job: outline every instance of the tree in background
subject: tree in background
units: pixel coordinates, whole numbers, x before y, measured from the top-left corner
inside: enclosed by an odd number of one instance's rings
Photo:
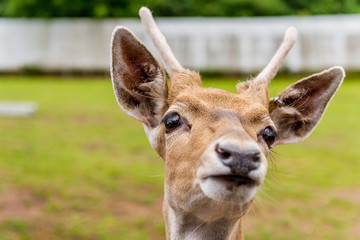
[[[156,16],[222,16],[226,17],[245,16],[268,16],[291,15],[333,14],[360,13],[360,0],[290,0],[292,1],[284,0],[0,0],[0,17],[31,17],[42,18],[65,17],[93,17],[97,18],[114,17],[137,17],[140,6],[147,6],[153,10]]]
[[[1,0],[4,2],[0,4],[0,16],[11,17],[37,17],[41,18],[64,17],[128,17],[135,16],[135,12],[131,11],[132,0]]]

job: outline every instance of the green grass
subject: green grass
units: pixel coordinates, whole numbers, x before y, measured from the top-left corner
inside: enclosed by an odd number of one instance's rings
[[[43,77],[20,78],[0,77],[0,96],[2,100],[16,100],[35,101],[39,106],[39,110],[34,116],[27,118],[0,118],[0,240],[27,239],[164,239],[164,226],[161,214],[161,202],[163,191],[163,162],[151,148],[145,136],[142,125],[124,114],[119,108],[115,100],[110,81],[74,79],[67,81],[62,79]],[[358,101],[360,80],[347,78],[330,105],[323,119],[310,138],[300,144],[277,147],[274,154],[276,160],[271,164],[268,178],[246,220],[245,231],[248,240],[267,239],[360,239],[360,152],[359,125],[360,109]],[[235,92],[236,79],[211,79],[204,82],[205,86],[216,87]],[[296,79],[273,81],[272,96]]]

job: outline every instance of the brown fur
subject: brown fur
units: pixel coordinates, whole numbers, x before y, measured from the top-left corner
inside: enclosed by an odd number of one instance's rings
[[[223,90],[201,87],[201,79],[198,73],[189,70],[173,73],[169,90],[164,71],[150,53],[127,29],[119,28],[114,33],[113,39],[112,76],[115,94],[120,106],[127,114],[144,123],[147,135],[152,146],[164,160],[165,168],[165,196],[163,209],[167,239],[224,239],[228,240],[243,239],[241,220],[251,204],[256,190],[262,183],[266,173],[267,163],[266,158],[271,147],[280,144],[300,141],[309,135],[319,121],[328,103],[342,81],[344,74],[342,68],[333,68],[295,83],[279,94],[279,98],[269,101],[267,83],[259,81],[249,81],[237,85],[238,94],[232,94]],[[223,163],[215,149],[220,143],[238,151],[259,150],[259,167],[250,172],[255,183],[254,187],[239,186],[226,182],[217,181],[216,176],[230,173],[230,169]],[[167,131],[162,119],[171,113],[177,113],[182,123],[174,130]],[[279,138],[269,147],[263,137],[263,130],[270,127],[278,131]]]

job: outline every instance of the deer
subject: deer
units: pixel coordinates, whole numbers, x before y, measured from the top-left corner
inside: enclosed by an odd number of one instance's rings
[[[113,30],[111,46],[111,78],[116,99],[120,107],[126,114],[142,123],[147,137],[151,146],[163,160],[165,166],[163,212],[167,240],[235,240],[244,239],[242,222],[266,176],[268,167],[267,158],[271,149],[278,145],[300,142],[310,135],[321,119],[329,103],[345,77],[345,73],[342,67],[336,66],[302,79],[290,85],[275,97],[270,98],[268,84],[274,78],[296,40],[297,30],[293,27],[288,28],[282,42],[270,61],[257,76],[236,85],[237,94],[218,89],[203,88],[199,72],[183,68],[175,57],[166,39],[157,26],[150,10],[143,6],[138,13],[147,33],[161,57],[164,67],[159,62],[142,42],[126,27],[118,26]],[[170,78],[168,87],[166,72]]]

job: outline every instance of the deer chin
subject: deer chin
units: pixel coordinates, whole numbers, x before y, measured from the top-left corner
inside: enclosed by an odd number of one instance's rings
[[[199,179],[195,179],[193,187],[188,189],[188,191],[181,194],[177,192],[171,191],[171,187],[165,183],[165,192],[164,201],[170,208],[179,213],[196,216],[198,218],[207,221],[215,221],[221,219],[238,219],[246,214],[252,202],[250,195],[254,196],[256,192],[256,187],[248,190],[252,191],[252,193],[247,193],[248,197],[245,199],[240,192],[236,193],[228,194],[227,199],[215,198],[203,190]]]

